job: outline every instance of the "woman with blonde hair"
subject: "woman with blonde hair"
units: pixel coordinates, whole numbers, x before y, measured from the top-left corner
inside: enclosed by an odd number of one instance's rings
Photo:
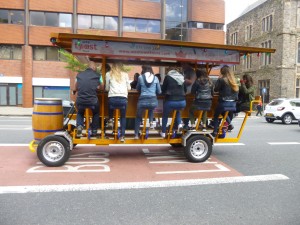
[[[128,100],[127,101],[128,94],[128,90],[130,90],[131,89],[128,75],[127,73],[123,71],[123,66],[121,63],[117,63],[112,65],[110,73],[106,73],[106,84],[105,88],[108,93],[108,97],[109,117],[108,126],[113,126],[113,119],[112,121],[114,109],[120,109],[120,116],[121,136],[120,141],[123,142],[125,141],[124,137],[125,133],[126,123],[126,112]]]
[[[220,70],[220,75],[215,85],[214,91],[219,92],[218,103],[217,107],[216,107],[214,116],[213,120],[214,126],[213,136],[217,135],[219,123],[219,119],[218,119],[220,114],[224,113],[225,110],[230,109],[230,111],[236,111],[236,102],[238,99],[238,94],[239,88],[236,82],[235,76],[229,66],[223,66]],[[228,129],[231,130],[233,129],[230,118],[228,117],[227,116],[226,120],[229,124]]]

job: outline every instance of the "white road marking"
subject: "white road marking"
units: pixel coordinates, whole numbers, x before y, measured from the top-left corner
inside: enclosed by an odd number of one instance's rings
[[[267,142],[268,144],[273,145],[299,145],[300,143],[300,142]]]
[[[237,177],[214,178],[202,179],[179,180],[165,181],[141,182],[135,182],[113,183],[85,184],[63,185],[46,185],[24,186],[4,186],[0,187],[0,194],[30,193],[40,193],[55,192],[88,191],[111,190],[136,189],[149,188],[179,187],[190,186],[210,185],[225,184],[245,183],[252,182],[260,182],[273,181],[290,180],[287,176],[280,174],[271,174],[269,175],[243,176]]]
[[[215,164],[216,165],[213,165],[219,169],[214,169],[208,170],[210,169],[202,170],[192,170],[176,171],[167,171],[157,172],[155,173],[159,175],[172,174],[180,174],[197,173],[201,173],[218,172],[230,172],[230,169],[229,169],[224,166],[220,164]]]
[[[242,143],[214,143],[214,146],[243,146],[246,144]]]

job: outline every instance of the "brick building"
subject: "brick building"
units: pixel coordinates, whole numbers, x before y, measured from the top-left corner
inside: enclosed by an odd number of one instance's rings
[[[296,0],[259,0],[247,8],[240,17],[227,25],[227,44],[259,47],[276,48],[276,53],[271,55],[267,54],[242,56],[240,65],[236,66],[235,74],[241,76],[246,72],[252,75],[257,86],[256,95],[263,95],[263,90],[266,90],[265,97],[266,102],[275,98],[282,97],[300,97],[300,1]]]
[[[17,105],[25,107],[32,107],[34,97],[58,97],[68,100],[70,95],[70,87],[73,83],[74,74],[65,68],[67,63],[60,61],[58,49],[50,44],[49,38],[50,32],[60,32],[128,37],[136,37],[152,39],[167,39],[219,44],[224,44],[225,36],[224,28],[225,16],[225,5],[224,0],[95,0],[20,0],[8,1],[0,0],[0,106]]]

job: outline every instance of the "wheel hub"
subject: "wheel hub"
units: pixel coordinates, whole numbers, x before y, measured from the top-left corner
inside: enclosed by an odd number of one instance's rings
[[[46,159],[52,162],[58,161],[58,160],[62,158],[64,154],[63,147],[60,143],[56,142],[49,142],[48,144],[44,146],[43,150],[43,154]]]
[[[195,157],[200,159],[203,154],[207,154],[206,153],[208,146],[207,147],[205,142],[197,141],[196,141],[192,144],[191,149],[191,154]]]

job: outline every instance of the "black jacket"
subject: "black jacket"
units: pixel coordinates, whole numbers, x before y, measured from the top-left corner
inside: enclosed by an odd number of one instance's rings
[[[100,85],[99,76],[95,71],[89,68],[84,71],[79,73],[76,78],[77,78],[77,89],[78,89],[76,102],[77,104],[86,105],[94,105],[98,102],[97,91],[98,86]]]
[[[209,79],[203,79],[201,83],[201,81],[197,79],[194,83],[192,87],[191,93],[195,95],[195,101],[200,100],[211,100],[213,96],[213,84],[209,82]]]
[[[215,92],[219,92],[219,102],[222,101],[237,101],[238,99],[238,91],[236,92],[233,90],[228,82],[227,84],[223,78],[219,78],[216,83],[215,86],[214,90]]]

